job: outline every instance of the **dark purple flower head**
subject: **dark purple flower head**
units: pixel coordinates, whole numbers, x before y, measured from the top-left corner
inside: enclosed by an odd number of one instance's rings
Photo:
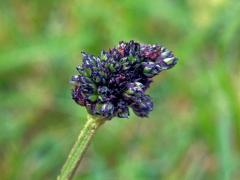
[[[146,117],[153,108],[153,103],[150,97],[144,93],[152,81],[151,78],[163,71],[173,67],[177,63],[177,59],[171,51],[159,45],[152,45],[140,44],[134,41],[129,42],[120,42],[118,46],[107,51],[102,51],[100,55],[96,57],[83,52],[82,51],[83,61],[82,65],[78,65],[77,68],[79,74],[72,77],[71,82],[75,86],[72,92],[72,97],[80,106],[85,106],[90,114],[101,116],[107,119],[117,116],[121,118],[127,118],[129,115],[129,107],[131,107],[133,111],[137,116]]]

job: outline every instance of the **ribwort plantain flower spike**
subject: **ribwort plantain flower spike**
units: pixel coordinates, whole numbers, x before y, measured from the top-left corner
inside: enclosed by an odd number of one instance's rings
[[[73,76],[70,82],[75,86],[72,92],[72,97],[75,102],[82,106],[85,106],[88,112],[92,115],[97,116],[101,116],[104,118],[109,120],[114,117],[127,118],[129,115],[129,106],[137,116],[144,117],[148,116],[149,112],[153,110],[153,103],[150,96],[146,95],[145,93],[152,81],[152,78],[164,70],[170,69],[176,64],[178,59],[173,54],[173,53],[163,46],[157,45],[140,44],[134,41],[127,42],[119,42],[118,46],[113,48],[108,51],[102,51],[99,56],[95,56],[82,52],[83,60],[82,65],[77,66],[78,75]]]

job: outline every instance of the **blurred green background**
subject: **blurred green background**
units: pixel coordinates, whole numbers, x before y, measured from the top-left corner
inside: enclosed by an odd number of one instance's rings
[[[103,0],[77,0],[73,1],[61,0],[1,0],[0,5],[0,173],[0,179],[6,180],[17,179],[21,180],[36,179],[55,179],[59,172],[79,132],[85,121],[86,113],[85,109],[75,104],[71,98],[71,87],[68,83],[69,78],[76,73],[75,66],[81,63],[80,51],[84,50],[91,53],[96,54],[102,49],[107,49],[114,46],[121,40],[135,40],[146,43],[159,43],[172,50],[180,60],[176,67],[156,77],[149,91],[155,103],[155,108],[148,118],[140,119],[132,113],[130,119],[114,119],[100,128],[77,172],[75,179],[97,180],[120,179],[132,180],[159,179],[184,179],[188,180],[197,179],[240,179],[240,34],[240,2],[236,0],[173,0],[169,1],[159,0],[123,0],[119,1]]]

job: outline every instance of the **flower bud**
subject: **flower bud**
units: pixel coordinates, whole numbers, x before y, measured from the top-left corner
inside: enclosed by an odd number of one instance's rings
[[[158,74],[161,70],[161,69],[160,65],[157,64],[153,62],[144,62],[143,65],[144,69],[143,70],[144,75],[150,78]]]
[[[108,102],[104,104],[103,104],[100,111],[101,115],[105,117],[111,117],[112,116],[114,111],[114,107],[112,103]]]
[[[144,117],[148,117],[146,116],[150,113],[149,112],[153,110],[153,103],[150,97],[146,95],[141,96],[138,100],[137,98],[136,100],[131,106],[133,110],[133,111],[137,116]]]

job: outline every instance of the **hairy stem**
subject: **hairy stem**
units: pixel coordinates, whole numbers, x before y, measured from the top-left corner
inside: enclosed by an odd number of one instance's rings
[[[72,179],[77,168],[80,163],[80,162],[90,143],[90,142],[97,130],[105,121],[106,120],[102,119],[96,117],[88,116],[87,121],[80,133],[77,140],[74,145],[70,152],[70,153],[57,179],[60,180],[68,180]]]

